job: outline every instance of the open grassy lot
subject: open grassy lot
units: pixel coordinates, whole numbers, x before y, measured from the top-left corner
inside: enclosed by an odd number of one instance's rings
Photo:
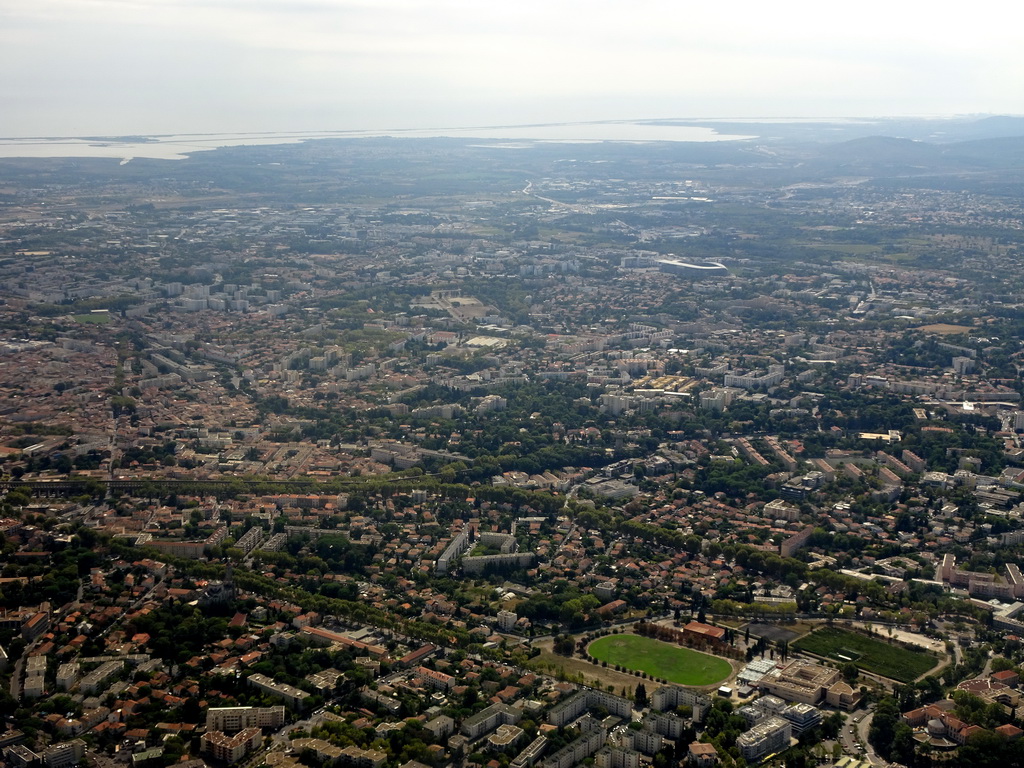
[[[851,661],[863,670],[904,682],[910,682],[934,667],[938,661],[935,655],[923,649],[910,649],[856,632],[830,627],[822,627],[792,643],[794,649],[810,652],[826,658],[841,662]]]
[[[73,319],[80,323],[88,324],[105,325],[111,323],[111,318],[109,314],[105,313],[85,313],[81,314],[73,315]]]
[[[592,642],[587,650],[596,659],[639,671],[683,685],[704,686],[719,682],[728,677],[733,669],[728,661],[686,648],[637,635],[625,634],[605,636]]]

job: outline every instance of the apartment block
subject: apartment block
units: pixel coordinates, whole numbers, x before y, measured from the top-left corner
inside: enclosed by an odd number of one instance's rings
[[[249,752],[258,748],[262,742],[262,731],[258,728],[248,728],[232,736],[219,731],[209,731],[201,737],[201,750],[215,759],[230,764],[238,762]]]
[[[791,724],[786,720],[773,716],[759,723],[736,738],[736,745],[742,757],[749,763],[759,762],[766,757],[784,750],[788,748],[791,736]]]
[[[236,707],[210,708],[207,713],[206,726],[208,730],[232,733],[251,728],[280,728],[285,722],[285,709],[283,705],[270,707]]]

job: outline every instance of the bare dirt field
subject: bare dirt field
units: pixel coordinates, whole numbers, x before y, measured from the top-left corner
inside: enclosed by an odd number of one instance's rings
[[[530,661],[530,666],[539,671],[558,676],[557,670],[561,669],[568,680],[579,683],[578,675],[583,675],[585,685],[607,689],[609,685],[613,686],[614,693],[622,695],[625,688],[625,695],[631,698],[637,683],[646,681],[633,675],[615,671],[576,657],[571,658],[555,654],[552,650],[553,641],[549,639],[536,644],[541,650],[541,654]],[[652,683],[648,680],[645,685],[650,691]]]
[[[784,627],[779,625],[759,623],[752,623],[748,625],[751,635],[758,637],[763,637],[770,641],[791,641],[799,637],[801,633]]]
[[[972,327],[942,323],[938,323],[919,327],[918,330],[925,332],[948,335],[966,334],[976,330]]]

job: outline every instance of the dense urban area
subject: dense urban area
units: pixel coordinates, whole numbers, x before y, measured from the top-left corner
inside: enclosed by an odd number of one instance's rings
[[[901,138],[775,126],[773,138],[709,143],[585,144],[374,138],[220,149],[177,160],[0,159],[0,714],[0,753],[11,768],[136,767],[608,768],[1024,765],[1018,682],[1024,657],[1024,495],[1024,213],[1024,126],[997,119],[946,125],[899,125]]]

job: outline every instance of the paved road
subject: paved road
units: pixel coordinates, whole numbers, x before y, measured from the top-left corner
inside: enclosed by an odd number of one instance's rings
[[[880,766],[885,766],[889,764],[882,758],[876,754],[873,748],[868,741],[868,734],[872,717],[873,717],[873,710],[869,710],[857,724],[858,736],[861,742],[866,747],[866,757],[873,765]]]
[[[856,712],[849,717],[840,734],[840,741],[844,750],[848,754],[862,757],[878,767],[887,765],[886,761],[877,755],[867,740],[867,736],[873,712],[869,710]]]
[[[41,637],[28,644],[21,655],[15,663],[10,680],[9,691],[12,697],[17,701],[21,701],[21,683],[24,664],[34,648],[41,644],[43,638]],[[79,580],[79,584],[75,600],[65,606],[54,613],[51,619],[51,625],[64,615],[79,608],[82,600],[84,588],[84,578]]]
[[[85,754],[96,768],[124,768],[124,763],[119,762],[106,755],[88,749]]]
[[[851,717],[841,730],[839,739],[844,751],[848,754],[853,755],[859,754],[858,744],[856,738],[856,725]]]
[[[877,755],[868,740],[868,734],[873,713],[872,709],[865,711],[858,711],[848,718],[840,734],[840,740],[844,749],[848,754],[860,756],[868,761],[873,765],[883,767],[889,765],[884,759]]]
[[[264,763],[267,756],[273,752],[282,752],[290,746],[289,733],[294,730],[302,730],[308,732],[321,721],[321,714],[324,710],[320,709],[306,718],[292,723],[287,723],[278,730],[269,736],[270,742],[266,749],[261,749],[251,755],[245,762],[241,764],[239,768],[253,768]]]
[[[10,680],[9,690],[10,694],[16,701],[20,701],[21,697],[21,685],[22,673],[25,659],[27,656],[27,648],[26,652],[20,656],[15,663]]]

